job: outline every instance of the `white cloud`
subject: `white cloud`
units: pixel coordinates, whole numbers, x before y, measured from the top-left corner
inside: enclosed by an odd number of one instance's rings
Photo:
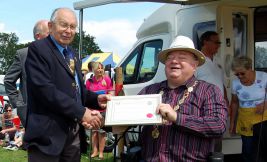
[[[3,32],[5,27],[5,24],[4,23],[0,23],[0,32]]]
[[[89,34],[95,37],[95,40],[97,44],[98,44],[102,51],[107,52],[113,52],[119,54],[122,58],[132,47],[132,46],[136,40],[136,32],[141,23],[142,22],[133,22],[123,19],[112,19],[114,20],[102,21],[85,21],[84,24],[84,29],[88,35]]]
[[[24,40],[23,34],[22,34],[16,30],[7,30],[5,24],[6,23],[1,23],[0,21],[0,32],[5,33],[10,33],[8,34],[13,33],[17,34],[16,35],[19,39],[19,43],[27,43],[33,40],[25,39]],[[22,42],[21,40],[22,37]]]

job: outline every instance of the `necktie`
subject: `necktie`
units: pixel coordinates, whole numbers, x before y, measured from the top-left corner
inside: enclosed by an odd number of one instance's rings
[[[69,65],[70,65],[70,55],[67,49],[64,49],[63,52],[63,54],[65,58],[66,63]]]
[[[64,49],[63,52],[63,54],[65,58],[65,60],[67,64],[70,69],[70,70],[72,73],[73,75],[75,72],[75,63],[73,59],[72,60],[72,56],[70,52],[66,49]]]

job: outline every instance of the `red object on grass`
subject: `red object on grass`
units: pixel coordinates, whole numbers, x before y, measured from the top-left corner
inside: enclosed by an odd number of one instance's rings
[[[17,129],[21,128],[20,127],[20,124],[21,122],[19,118],[20,117],[16,117],[12,119],[12,121]]]

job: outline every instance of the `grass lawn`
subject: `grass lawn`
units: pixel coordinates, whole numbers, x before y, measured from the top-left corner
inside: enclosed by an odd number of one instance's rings
[[[27,162],[27,152],[23,150],[14,151],[6,150],[1,147],[0,148],[0,161],[3,162]],[[103,161],[108,162],[113,162],[113,157],[112,153],[105,153],[104,156],[105,159],[104,160],[96,159],[98,158],[92,159],[92,162],[99,162]],[[89,162],[88,154],[84,154],[83,153],[81,162]]]

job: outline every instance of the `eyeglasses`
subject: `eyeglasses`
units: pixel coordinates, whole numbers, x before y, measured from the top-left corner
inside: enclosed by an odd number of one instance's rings
[[[69,28],[71,29],[69,30],[76,31],[77,27],[77,25],[71,24],[65,23],[67,22],[60,21],[58,22],[53,22],[59,25],[59,27],[63,29],[63,30],[67,30]]]
[[[219,41],[207,40],[214,43],[218,45],[220,45],[222,43]]]
[[[238,77],[240,76],[244,76],[246,74],[244,72],[241,72],[233,74]]]
[[[6,110],[6,112],[12,112],[12,110]]]

